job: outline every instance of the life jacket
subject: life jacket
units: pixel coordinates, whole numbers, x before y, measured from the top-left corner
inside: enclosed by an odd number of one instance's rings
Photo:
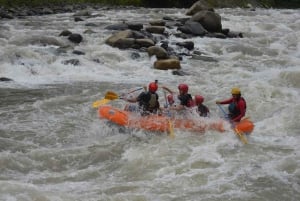
[[[190,94],[185,94],[178,96],[179,101],[180,99],[181,105],[183,105],[187,107],[193,107],[195,105],[192,97]]]
[[[240,111],[238,107],[238,103],[241,101],[244,101],[245,105],[245,110],[246,108],[246,102],[243,97],[240,97],[237,101],[236,103],[235,101],[229,104],[228,109],[230,118],[232,119],[240,115],[241,112]]]
[[[208,108],[204,105],[203,104],[199,104],[201,105],[198,105],[198,111],[199,115],[203,117],[207,117],[209,112]]]
[[[149,92],[144,92],[140,97],[139,101],[139,105],[142,110],[145,111],[152,113],[156,112],[159,107],[158,96],[156,93],[152,93],[148,91]]]
[[[150,93],[150,100],[148,101],[149,107],[150,108],[152,109],[157,108],[157,95],[154,93]]]

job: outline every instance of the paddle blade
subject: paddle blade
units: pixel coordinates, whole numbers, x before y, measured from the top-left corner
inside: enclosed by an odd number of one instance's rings
[[[108,91],[105,96],[105,99],[114,100],[119,98],[119,97],[115,92],[109,91]]]
[[[168,122],[169,126],[169,134],[172,139],[174,139],[175,138],[174,129],[173,123],[169,120]]]
[[[249,142],[247,140],[244,133],[236,128],[235,127],[234,131],[238,136],[243,143],[246,144]]]
[[[101,106],[102,105],[106,104],[106,103],[110,102],[110,99],[107,99],[105,98],[94,102],[93,104],[93,108],[97,108]]]

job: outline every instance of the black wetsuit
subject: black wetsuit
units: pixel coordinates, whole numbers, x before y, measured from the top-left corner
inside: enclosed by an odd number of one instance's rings
[[[198,105],[198,109],[197,107],[199,115],[203,117],[207,117],[209,112],[209,111],[208,107],[202,104]]]

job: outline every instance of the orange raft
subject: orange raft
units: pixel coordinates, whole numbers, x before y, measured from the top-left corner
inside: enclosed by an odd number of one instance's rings
[[[143,129],[151,131],[155,131],[164,132],[170,130],[170,126],[169,122],[171,121],[174,128],[197,132],[203,132],[207,130],[214,130],[222,132],[224,131],[224,121],[220,119],[221,120],[210,121],[212,120],[204,120],[200,121],[189,119],[176,119],[170,118],[166,116],[153,114],[153,115],[142,116],[142,117],[135,113],[130,112],[119,109],[108,105],[104,105],[99,107],[98,112],[100,118],[105,118],[114,123],[125,127]]]
[[[254,127],[254,125],[252,121],[247,118],[246,118],[244,119],[243,119],[238,123],[235,125],[235,129],[238,131],[240,131],[244,133],[245,134],[249,134],[253,131]]]

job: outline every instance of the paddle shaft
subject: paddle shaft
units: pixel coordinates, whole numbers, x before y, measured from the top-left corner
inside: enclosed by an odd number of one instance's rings
[[[127,95],[133,93],[142,89],[143,89],[143,87],[139,87],[141,88],[138,88],[127,93]],[[122,99],[121,96],[120,99]]]
[[[219,104],[217,104],[221,111],[223,112],[224,116],[228,121],[229,119],[229,118],[228,114],[224,111],[223,107]]]
[[[123,99],[123,97],[119,97],[119,95],[114,92],[110,91],[108,91],[105,96],[106,97],[102,99],[94,102],[93,105],[94,108],[97,108],[102,105],[106,104],[111,101],[120,98],[118,99]],[[143,89],[143,87],[139,87],[141,88],[138,88],[127,93],[128,94],[130,94],[139,90]]]

